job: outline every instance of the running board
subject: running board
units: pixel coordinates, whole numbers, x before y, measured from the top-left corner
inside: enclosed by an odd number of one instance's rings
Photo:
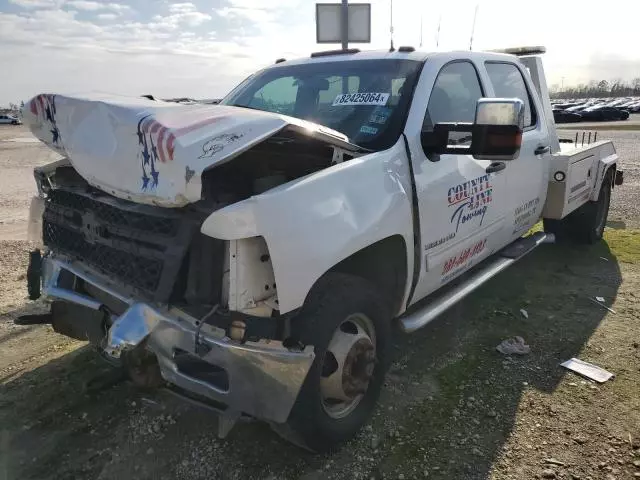
[[[400,325],[404,332],[411,333],[423,327],[492,278],[543,243],[553,243],[555,239],[552,234],[546,234],[542,232],[537,232],[529,236],[521,238],[512,243],[497,254],[495,259],[474,274],[463,283],[455,287],[440,297],[431,300],[422,308],[400,318]]]

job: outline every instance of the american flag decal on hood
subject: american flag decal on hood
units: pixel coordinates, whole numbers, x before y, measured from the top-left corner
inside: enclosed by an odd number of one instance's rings
[[[158,162],[173,161],[176,139],[220,121],[226,116],[213,116],[179,128],[172,129],[160,123],[153,115],[149,114],[144,116],[138,121],[136,133],[140,150],[139,155],[141,160],[142,176],[142,191],[158,187],[159,179],[159,172],[156,168]]]
[[[60,144],[61,138],[59,130],[56,124],[56,110],[55,95],[49,94],[41,94],[37,96],[30,102],[29,107],[32,114],[42,119],[42,121],[48,122],[50,126],[51,142],[55,145]]]
[[[360,151],[360,147],[350,144],[345,135],[313,123],[279,114],[231,106],[199,104],[186,105],[137,97],[127,97],[107,94],[73,95],[37,95],[28,102],[23,110],[24,121],[35,136],[57,152],[66,157],[78,173],[91,185],[117,197],[140,203],[170,207],[180,207],[200,200],[202,193],[202,172],[232,159],[285,129],[294,130],[301,140],[312,137],[345,150]]]

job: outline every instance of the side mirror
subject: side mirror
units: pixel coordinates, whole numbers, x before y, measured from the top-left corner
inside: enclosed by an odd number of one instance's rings
[[[518,99],[488,99],[484,98],[477,101],[476,114],[473,129],[472,147],[474,159],[502,160],[512,160],[518,157],[521,145],[524,125],[524,103]]]
[[[504,160],[512,160],[518,157],[521,144],[524,121],[524,103],[518,99],[482,98],[477,101],[475,119],[474,123],[439,123],[435,124],[432,131],[422,131],[421,140],[425,153],[473,155],[475,159]]]

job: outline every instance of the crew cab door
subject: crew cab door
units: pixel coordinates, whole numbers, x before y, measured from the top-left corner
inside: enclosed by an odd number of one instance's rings
[[[447,62],[446,56],[428,60],[416,89],[405,132],[410,152],[416,190],[420,227],[419,276],[411,303],[419,300],[473,266],[500,246],[506,206],[506,183],[505,170],[488,174],[487,169],[492,162],[488,160],[476,160],[470,155],[448,154],[426,154],[421,142],[421,131],[431,129],[438,122],[474,122],[477,99],[486,95],[478,67],[469,59],[457,59]],[[458,132],[454,139],[458,145],[470,144],[470,135]]]
[[[507,162],[505,171],[506,185],[505,197],[507,205],[503,243],[507,243],[527,232],[539,219],[544,205],[548,182],[550,155],[550,143],[547,125],[540,100],[524,67],[518,62],[488,61],[484,63],[489,81],[490,96],[501,98],[518,98],[524,102],[525,108],[524,128],[519,156],[515,159]]]

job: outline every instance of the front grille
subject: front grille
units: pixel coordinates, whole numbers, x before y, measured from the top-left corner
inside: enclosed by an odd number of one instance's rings
[[[174,218],[169,218],[161,216],[154,216],[120,209],[112,205],[98,201],[88,197],[64,190],[53,190],[50,194],[50,200],[53,204],[81,211],[92,211],[97,218],[111,224],[142,231],[167,236],[172,236],[176,234],[177,223]]]
[[[153,292],[158,288],[162,271],[163,263],[160,259],[151,259],[142,257],[104,245],[87,243],[82,233],[64,227],[45,220],[43,224],[43,232],[45,244],[56,249],[61,252],[75,257],[90,265],[94,266],[105,273],[113,275],[128,285],[147,291]]]
[[[131,287],[158,301],[165,302],[169,300],[179,272],[197,225],[197,220],[188,214],[178,211],[136,204],[99,193],[89,193],[84,191],[54,190],[49,193],[43,220],[43,241],[50,249],[66,254]]]

